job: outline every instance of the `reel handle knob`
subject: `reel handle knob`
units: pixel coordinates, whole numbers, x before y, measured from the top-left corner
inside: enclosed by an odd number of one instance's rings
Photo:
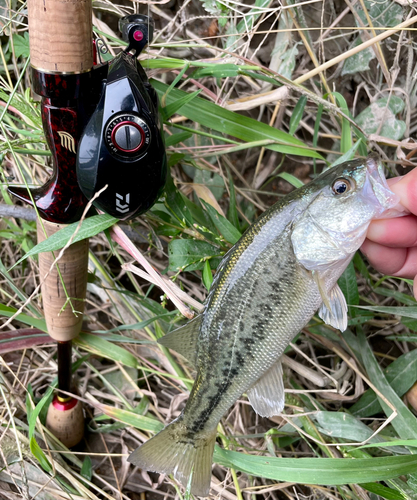
[[[128,45],[126,52],[133,50],[135,51],[135,56],[139,55],[145,46],[151,42],[153,38],[154,26],[154,22],[152,18],[144,15],[137,14],[135,15],[129,15],[124,17],[119,20],[119,29],[122,34],[122,39],[129,44]]]

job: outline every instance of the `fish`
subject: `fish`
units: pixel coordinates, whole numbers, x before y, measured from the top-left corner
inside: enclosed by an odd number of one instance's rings
[[[193,364],[196,370],[196,378],[184,409],[178,417],[129,456],[128,461],[144,470],[173,475],[185,487],[190,486],[192,495],[205,496],[209,494],[212,462],[217,426],[221,418],[244,392],[258,415],[266,417],[280,414],[284,407],[284,389],[280,357],[293,338],[305,327],[316,312],[325,323],[343,332],[347,327],[347,303],[337,281],[363,242],[370,222],[388,212],[394,215],[399,199],[389,188],[379,158],[370,155],[366,160],[357,159],[340,164],[325,171],[309,183],[285,196],[267,210],[247,230],[221,261],[201,313],[185,325],[157,340],[160,344],[181,354]]]

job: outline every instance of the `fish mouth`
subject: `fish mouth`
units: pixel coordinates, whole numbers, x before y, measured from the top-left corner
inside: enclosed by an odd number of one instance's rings
[[[404,208],[400,203],[400,197],[390,190],[384,174],[382,165],[379,160],[374,157],[369,157],[366,161],[367,172],[364,190],[364,195],[369,199],[373,199],[375,204],[375,219],[395,217],[406,214]]]

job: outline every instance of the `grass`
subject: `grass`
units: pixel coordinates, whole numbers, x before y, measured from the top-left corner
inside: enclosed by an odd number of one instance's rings
[[[182,311],[197,310],[205,298],[220,259],[256,217],[281,196],[311,179],[322,167],[376,150],[386,162],[390,175],[402,174],[412,167],[415,146],[406,142],[417,131],[415,17],[413,7],[394,2],[347,1],[282,2],[258,0],[252,5],[230,2],[178,0],[175,4],[140,5],[140,12],[154,15],[157,27],[154,42],[142,59],[161,100],[171,176],[163,196],[147,214],[129,223],[136,245],[151,266],[142,271],[126,264],[132,259],[125,249],[112,241],[108,229],[114,221],[103,215],[84,222],[76,237],[90,236],[89,288],[83,334],[74,342],[74,361],[80,394],[86,408],[88,432],[83,448],[68,452],[43,426],[50,390],[56,382],[56,347],[45,339],[41,298],[37,290],[38,279],[35,223],[18,216],[3,218],[0,224],[1,254],[0,313],[6,325],[0,333],[0,456],[0,498],[143,499],[187,497],[173,479],[127,468],[127,454],[180,413],[192,385],[193,373],[181,357],[160,348],[154,341],[184,321],[168,297],[175,293]],[[349,328],[342,336],[315,318],[288,347],[285,368],[286,405],[283,415],[266,419],[257,417],[243,395],[221,422],[212,479],[212,496],[231,500],[244,498],[372,500],[417,498],[417,409],[410,404],[417,379],[417,311],[409,281],[377,274],[358,252],[340,282],[349,304]],[[27,21],[22,4],[10,0],[2,10],[0,86],[2,157],[0,211],[14,203],[6,191],[9,184],[40,185],[48,178],[49,155],[43,136],[38,103],[29,91]],[[115,30],[117,15],[132,13],[134,9],[105,0],[95,2],[96,30],[116,52],[123,44],[108,28]],[[76,226],[47,244],[55,250],[65,245]],[[184,291],[183,295],[151,270],[153,266]],[[155,286],[161,283],[168,296]]]

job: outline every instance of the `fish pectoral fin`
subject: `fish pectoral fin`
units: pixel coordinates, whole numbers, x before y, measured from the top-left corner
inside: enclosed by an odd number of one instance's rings
[[[335,286],[331,289],[330,293],[327,293],[324,281],[317,271],[312,271],[312,276],[317,286],[323,302],[318,312],[319,317],[327,324],[342,331],[345,331],[347,327],[347,312],[348,310],[346,300],[343,293],[336,282]]]
[[[328,305],[323,299],[323,303],[318,312],[319,317],[327,324],[338,329],[342,332],[346,330],[348,321],[347,314],[348,309],[345,297],[338,284],[336,284],[327,297]]]
[[[200,314],[183,326],[169,333],[162,338],[158,339],[158,343],[177,352],[186,358],[191,363],[195,366],[197,357],[197,341],[202,319],[202,315]]]
[[[285,399],[283,379],[283,374],[281,360],[279,359],[247,392],[248,399],[254,410],[261,416],[268,417],[280,414],[285,406]]]
[[[318,271],[313,270],[311,274],[318,288],[321,297],[323,301],[323,305],[327,307],[330,311],[331,308],[330,299],[327,294],[325,285],[324,281],[320,275]]]

